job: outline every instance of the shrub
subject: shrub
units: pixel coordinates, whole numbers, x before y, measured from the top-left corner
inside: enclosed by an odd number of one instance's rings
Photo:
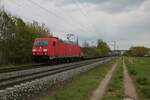
[[[147,98],[150,98],[150,87],[144,86],[143,86],[140,88],[144,96]],[[149,99],[147,99],[147,100],[148,100]]]
[[[130,69],[132,70],[129,70],[129,73],[132,75],[136,76],[137,74],[137,73],[134,69]]]
[[[144,77],[138,77],[136,80],[138,84],[143,85],[148,85],[148,79]]]

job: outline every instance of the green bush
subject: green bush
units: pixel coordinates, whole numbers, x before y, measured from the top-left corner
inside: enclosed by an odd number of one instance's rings
[[[144,77],[138,77],[136,80],[136,82],[140,85],[148,85],[148,79]]]
[[[150,98],[150,87],[144,86],[140,87],[141,90],[143,95],[145,96],[143,97]],[[147,100],[148,100],[148,99],[147,98]]]
[[[137,73],[134,69],[130,69],[129,72],[131,75],[136,76],[137,74]]]

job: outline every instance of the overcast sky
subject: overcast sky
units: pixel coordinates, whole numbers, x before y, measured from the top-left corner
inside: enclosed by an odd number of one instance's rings
[[[108,40],[110,45],[112,48],[112,41],[116,41],[118,46],[119,46],[119,49],[127,49],[131,46],[135,46],[137,45],[150,47],[150,0],[1,0],[1,5],[3,5],[5,9],[5,10],[14,15],[18,16],[22,18],[26,21],[31,22],[34,20],[39,22],[40,23],[45,23],[46,26],[53,32],[55,36],[57,36],[61,38],[64,38],[66,33],[72,33],[79,37],[80,42],[82,42],[86,40],[90,42],[94,41],[99,38],[100,38],[108,42]]]

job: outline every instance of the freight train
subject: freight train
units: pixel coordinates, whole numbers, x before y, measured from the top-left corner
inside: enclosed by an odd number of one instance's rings
[[[50,37],[46,38],[36,38],[33,45],[32,50],[33,60],[36,62],[46,61],[53,62],[66,62],[75,61],[83,59],[83,54],[82,54],[80,46],[76,43],[65,41],[62,40],[56,37]]]

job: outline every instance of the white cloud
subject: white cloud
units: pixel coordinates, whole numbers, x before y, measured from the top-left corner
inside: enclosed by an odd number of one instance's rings
[[[90,41],[97,40],[95,39],[101,38],[107,41],[112,41],[117,40],[120,47],[120,49],[126,49],[130,47],[132,45],[144,45],[150,47],[150,16],[150,0],[119,0],[119,2],[116,0],[84,0],[73,2],[67,2],[71,0],[33,0],[35,2],[39,4],[46,9],[48,9],[48,11],[46,11],[42,9],[34,4],[28,1],[31,1],[29,0],[2,0],[3,6],[4,4],[5,9],[13,14],[21,17],[27,21],[30,21],[35,20],[41,23],[45,23],[50,29],[52,32],[56,33],[56,35],[64,38],[65,34],[68,33],[73,33],[77,35],[81,41],[87,40]]]

